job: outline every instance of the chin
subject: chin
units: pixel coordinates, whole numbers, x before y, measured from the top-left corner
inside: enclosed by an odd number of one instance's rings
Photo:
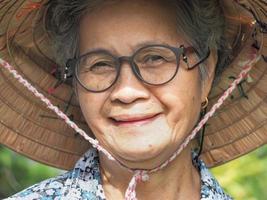
[[[113,152],[112,154],[122,163],[128,167],[130,168],[139,169],[151,169],[157,166],[167,159],[169,155],[170,147],[170,146],[167,142],[166,144],[156,145],[149,145],[141,146],[143,145],[135,146],[122,146],[118,149],[117,147],[116,150],[112,150]]]

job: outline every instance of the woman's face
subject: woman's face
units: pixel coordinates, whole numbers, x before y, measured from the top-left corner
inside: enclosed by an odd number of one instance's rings
[[[99,93],[92,93],[85,90],[78,84],[78,97],[83,114],[90,128],[101,145],[123,163],[130,167],[139,168],[154,167],[169,157],[177,148],[191,131],[199,116],[201,102],[207,97],[208,89],[203,88],[200,79],[198,68],[188,71],[184,62],[181,61],[179,70],[175,78],[170,82],[164,85],[155,87],[156,86],[147,85],[138,80],[133,73],[129,64],[123,62],[119,78],[114,86],[105,92]],[[97,49],[104,49],[117,56],[130,56],[139,48],[147,44],[165,44],[178,47],[182,44],[188,46],[184,39],[177,34],[177,27],[174,10],[169,6],[164,4],[164,1],[126,1],[128,0],[101,6],[81,19],[80,32],[80,54]],[[194,59],[193,55],[188,55],[189,59]]]

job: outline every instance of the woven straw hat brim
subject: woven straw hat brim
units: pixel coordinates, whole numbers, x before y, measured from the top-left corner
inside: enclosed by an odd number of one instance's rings
[[[205,136],[204,150],[202,152],[202,157],[206,162],[208,166],[212,167],[220,165],[226,162],[241,156],[267,143],[267,58],[262,56],[262,59],[253,67],[248,76],[232,94],[230,98],[227,99],[211,119],[207,123],[208,127]],[[233,79],[237,77],[241,70],[240,65],[250,57],[249,52],[255,41],[251,36],[253,33],[257,39],[260,50],[260,54],[267,55],[267,33],[262,33],[262,30],[258,30],[254,33],[254,26],[248,26],[245,32],[241,34],[240,41],[241,39],[241,51],[228,68],[224,71],[221,79],[216,87],[213,88],[209,96],[210,102],[210,107],[217,102],[218,99],[231,83]],[[266,24],[267,20],[266,14],[267,8],[267,2],[261,4],[261,1],[241,1],[243,5],[252,9],[259,19]],[[226,1],[226,7],[230,6],[229,1]],[[243,11],[240,11],[242,17]],[[244,24],[240,26],[247,26]],[[232,17],[229,18],[233,21]],[[243,19],[247,19],[245,16]]]
[[[12,149],[37,161],[62,169],[70,169],[81,155],[90,147],[89,143],[71,129],[31,93],[26,89],[5,70],[0,67],[0,143]],[[56,66],[55,60],[48,37],[41,29],[34,25],[40,9],[33,9],[32,1],[20,0],[5,0],[0,2],[0,57],[8,61],[22,75],[41,92],[50,98],[52,103],[73,116],[74,120],[81,128],[90,133],[79,107],[73,98],[73,90],[68,84],[61,84],[52,95],[46,92],[55,85],[58,81],[51,73]],[[212,118],[208,122],[204,143],[202,157],[210,167],[219,165],[242,155],[262,145],[267,143],[267,70],[266,63],[262,58],[253,68],[246,81],[242,83],[242,87],[248,99],[240,95],[239,89],[234,91],[233,98],[228,99]],[[242,51],[224,72],[220,80],[212,90],[210,96],[210,106],[214,104],[241,70],[239,61],[246,59],[246,49],[250,49],[253,42],[251,35],[254,27],[248,22],[241,25],[245,31],[239,38],[243,41],[241,47]],[[266,18],[258,9],[267,8],[266,4],[259,2],[242,1],[245,5],[254,9],[262,21],[267,22]],[[261,43],[261,53],[267,56],[267,36],[258,30],[257,38]],[[235,35],[240,32],[240,20],[236,24],[230,17],[229,24],[229,37]],[[236,14],[234,7],[240,9],[233,1],[227,0],[224,5],[227,12]],[[251,15],[243,9],[242,16],[244,12],[253,22]]]
[[[86,142],[71,129],[52,112],[48,110],[46,106],[26,89],[5,70],[0,69],[0,76],[0,139],[1,143],[17,152],[27,156],[35,160],[58,168],[67,169],[71,168],[76,161],[90,146],[88,142]],[[28,1],[18,1],[14,0],[1,2],[0,19],[1,49],[0,56],[10,62],[15,68],[23,76],[40,91],[50,98],[53,104],[58,106],[64,111],[72,94],[71,87],[65,84],[60,86],[60,92],[53,95],[48,94],[48,89],[54,86],[57,80],[49,73],[57,63],[52,62],[53,58],[50,54],[49,47],[43,34],[39,35],[37,28],[34,32],[32,25],[37,12],[30,13],[23,9],[28,7]],[[87,131],[87,126],[83,120],[82,115],[78,106],[73,104],[69,106],[67,112],[73,115],[77,124],[83,129]],[[35,39],[39,46],[32,44]],[[40,47],[42,52],[38,51]]]

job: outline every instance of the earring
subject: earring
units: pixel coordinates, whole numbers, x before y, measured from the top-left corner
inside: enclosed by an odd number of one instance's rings
[[[201,108],[203,111],[206,107],[207,109],[207,107],[209,103],[208,97],[206,97],[204,102],[201,103]]]

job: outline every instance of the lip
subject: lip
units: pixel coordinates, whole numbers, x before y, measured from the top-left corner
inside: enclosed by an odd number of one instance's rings
[[[121,115],[114,117],[110,117],[110,118],[115,125],[118,126],[138,125],[143,125],[151,122],[156,119],[159,115],[161,113],[156,113],[158,114],[139,115],[134,115],[136,116],[130,115]]]

